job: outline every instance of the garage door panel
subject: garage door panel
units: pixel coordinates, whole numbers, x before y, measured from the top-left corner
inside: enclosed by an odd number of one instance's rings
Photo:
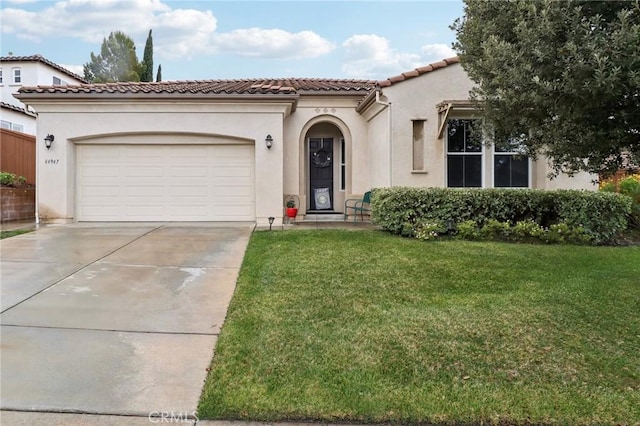
[[[127,197],[162,197],[164,192],[164,187],[160,186],[154,186],[144,185],[146,186],[132,187],[128,187],[124,188],[124,192]]]
[[[86,214],[90,215],[96,218],[104,218],[107,220],[106,218],[112,217],[119,214],[119,210],[117,206],[112,206],[100,204],[93,205],[89,204],[84,207]]]
[[[110,177],[114,178],[118,176],[119,172],[118,167],[109,166],[105,165],[98,165],[94,164],[92,168],[86,168],[81,171],[81,176],[86,179],[87,178],[92,178],[94,177],[99,178]]]
[[[254,161],[253,145],[198,145],[186,146],[164,145],[82,145],[77,147],[77,218],[82,221],[178,221],[255,220]]]
[[[231,168],[233,167],[225,168],[219,168],[214,171],[214,176],[221,179],[230,178],[248,178],[252,175],[244,168],[240,168],[238,165],[238,168]]]
[[[118,198],[120,195],[120,190],[118,187],[108,186],[94,186],[90,192],[88,192],[83,188],[78,194],[88,202],[96,202],[109,197],[114,198]]]
[[[206,198],[208,193],[208,187],[204,186],[203,187],[185,186],[178,187],[169,188],[169,195],[175,197],[185,199],[190,198],[188,199]]]
[[[191,177],[202,177],[200,178],[208,177],[209,173],[209,168],[205,165],[200,166],[192,166],[172,167],[168,170],[171,177],[179,178],[184,177],[188,178]]]
[[[212,189],[211,194],[216,197],[238,197],[244,199],[252,195],[252,188],[248,187],[225,187],[221,186]]]
[[[128,166],[124,168],[123,175],[130,178],[141,177],[156,178],[163,177],[164,173],[164,169],[160,166],[144,167],[146,166]]]

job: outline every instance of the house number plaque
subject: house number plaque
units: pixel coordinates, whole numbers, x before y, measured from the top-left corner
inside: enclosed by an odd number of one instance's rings
[[[44,164],[57,164],[61,161],[58,159],[45,159],[44,162]]]

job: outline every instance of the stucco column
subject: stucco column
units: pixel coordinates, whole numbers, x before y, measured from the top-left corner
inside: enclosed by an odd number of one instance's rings
[[[56,114],[48,114],[38,119],[38,129],[36,139],[36,174],[37,213],[40,221],[47,223],[62,223],[74,221],[73,203],[74,197],[70,196],[74,190],[74,178],[72,174],[74,167],[72,163],[75,162],[74,147],[72,143],[67,140],[68,135],[56,123]],[[49,134],[54,135],[54,140],[49,150],[45,147],[44,138]]]
[[[274,217],[274,224],[282,224],[283,214],[284,164],[284,142],[282,116],[279,116],[277,121],[272,119],[263,129],[264,133],[257,134],[255,146],[256,212],[256,221],[258,226],[269,226],[268,217]],[[267,148],[265,141],[268,134],[273,138],[271,149]]]

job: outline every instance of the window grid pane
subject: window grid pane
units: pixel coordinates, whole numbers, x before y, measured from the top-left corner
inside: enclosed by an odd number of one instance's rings
[[[529,161],[528,157],[515,154],[502,154],[494,156],[494,187],[529,187]]]
[[[447,124],[447,187],[482,187],[482,140],[481,135],[473,125],[476,120],[466,119],[450,119]]]

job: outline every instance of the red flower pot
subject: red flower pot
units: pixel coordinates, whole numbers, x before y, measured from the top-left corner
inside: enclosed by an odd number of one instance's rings
[[[297,215],[298,209],[296,208],[286,208],[286,213],[287,217],[291,218],[295,218]]]

